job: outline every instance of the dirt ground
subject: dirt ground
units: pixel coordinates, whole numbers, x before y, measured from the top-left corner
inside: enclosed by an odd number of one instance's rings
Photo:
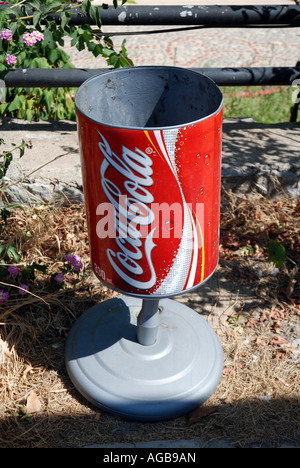
[[[67,289],[52,291],[45,275],[37,275],[31,294],[23,297],[15,295],[7,302],[0,303],[0,447],[32,448],[75,447],[107,443],[200,438],[208,441],[220,438],[233,440],[234,445],[240,447],[268,443],[275,446],[279,439],[294,441],[300,438],[300,299],[299,271],[300,257],[300,200],[288,198],[284,193],[272,201],[263,197],[247,198],[224,192],[222,196],[220,250],[220,261],[217,271],[211,279],[195,292],[176,298],[203,315],[216,331],[222,344],[225,360],[222,378],[216,391],[202,407],[185,416],[169,421],[150,423],[128,421],[108,414],[92,406],[77,392],[68,377],[64,362],[65,341],[74,322],[89,307],[116,294],[100,284],[90,269],[86,224],[83,206],[56,207],[45,205],[25,210],[16,207],[2,231],[2,238],[14,243],[22,254],[20,264],[27,265],[38,259],[53,272],[62,265],[66,253],[78,254],[85,265],[85,277],[71,278]],[[287,259],[280,268],[268,260],[268,244],[276,240],[285,246]]]

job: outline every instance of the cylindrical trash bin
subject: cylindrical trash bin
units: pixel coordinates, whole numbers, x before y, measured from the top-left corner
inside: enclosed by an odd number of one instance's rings
[[[75,100],[77,114],[86,207],[93,269],[98,278],[112,288],[120,292],[141,297],[169,297],[190,290],[209,278],[217,266],[219,243],[220,171],[221,153],[222,93],[212,80],[196,72],[174,67],[136,67],[107,72],[89,79],[80,87]]]
[[[180,416],[200,405],[211,396],[219,382],[223,368],[223,352],[217,335],[204,318],[194,311],[169,297],[191,290],[210,277],[218,262],[220,189],[222,95],[214,82],[199,73],[175,67],[135,67],[105,72],[88,80],[79,88],[75,98],[91,259],[94,272],[103,283],[125,295],[101,302],[84,313],[73,326],[69,334],[66,347],[66,364],[69,376],[77,389],[93,404],[116,415],[137,420],[162,420]]]

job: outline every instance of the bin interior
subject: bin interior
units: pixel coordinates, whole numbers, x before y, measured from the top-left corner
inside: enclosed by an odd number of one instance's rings
[[[77,109],[91,119],[99,123],[115,127],[144,129],[145,128],[169,127],[187,124],[206,118],[218,110],[222,102],[222,94],[214,82],[199,73],[171,67],[137,67],[106,72],[96,76],[84,83],[77,92],[75,101]]]

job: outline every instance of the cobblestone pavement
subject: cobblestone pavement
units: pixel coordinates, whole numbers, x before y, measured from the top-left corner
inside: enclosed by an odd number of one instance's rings
[[[244,29],[238,28],[232,29],[210,28],[171,32],[164,32],[168,29],[175,29],[171,26],[167,27],[161,26],[146,27],[140,26],[103,26],[103,32],[112,32],[125,33],[114,38],[115,47],[119,50],[122,41],[126,38],[126,46],[128,55],[133,61],[135,66],[146,65],[162,65],[177,66],[189,68],[208,67],[251,67],[294,66],[300,58],[300,28],[266,28]],[[79,52],[67,43],[65,50],[71,57],[72,63],[79,68],[106,68],[106,59],[92,57],[88,51]],[[136,4],[159,5],[176,4],[176,1],[138,0]],[[208,5],[214,3],[207,1],[197,1],[196,5]],[[161,32],[154,34],[141,34],[141,32],[160,30]],[[278,3],[283,4],[295,4],[291,1],[280,2],[272,1],[272,4]],[[235,2],[244,5],[251,3],[246,1]],[[177,3],[181,5],[189,4],[185,1]],[[234,4],[225,0],[224,4]],[[255,4],[268,2],[256,1]]]

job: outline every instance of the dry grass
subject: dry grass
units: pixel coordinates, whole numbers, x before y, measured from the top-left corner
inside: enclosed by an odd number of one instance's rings
[[[31,289],[33,294],[22,298],[16,296],[6,303],[0,303],[0,447],[79,447],[95,443],[131,442],[143,440],[176,439],[200,437],[209,440],[222,437],[231,439],[239,446],[269,442],[274,445],[280,437],[295,440],[300,437],[299,391],[300,339],[299,271],[292,262],[288,262],[274,276],[274,266],[267,261],[267,246],[271,239],[284,242],[289,258],[300,265],[300,201],[282,197],[276,200],[239,198],[230,193],[224,193],[222,204],[220,271],[235,284],[244,284],[250,287],[260,306],[246,311],[224,313],[218,331],[225,357],[223,377],[215,393],[204,406],[207,410],[206,416],[198,412],[171,421],[152,423],[129,422],[107,414],[87,403],[75,390],[67,375],[64,364],[64,347],[68,332],[75,320],[90,306],[115,294],[97,282],[90,269],[85,216],[83,206],[57,207],[42,206],[34,209],[16,209],[2,233],[4,240],[11,240],[22,254],[23,265],[38,261],[48,266],[53,273],[63,264],[65,253],[79,254],[86,266],[86,277],[75,282],[68,289],[52,292],[44,275],[38,276]],[[26,414],[29,394],[34,394],[41,405],[38,411]],[[256,275],[256,271],[263,271],[263,276]]]

